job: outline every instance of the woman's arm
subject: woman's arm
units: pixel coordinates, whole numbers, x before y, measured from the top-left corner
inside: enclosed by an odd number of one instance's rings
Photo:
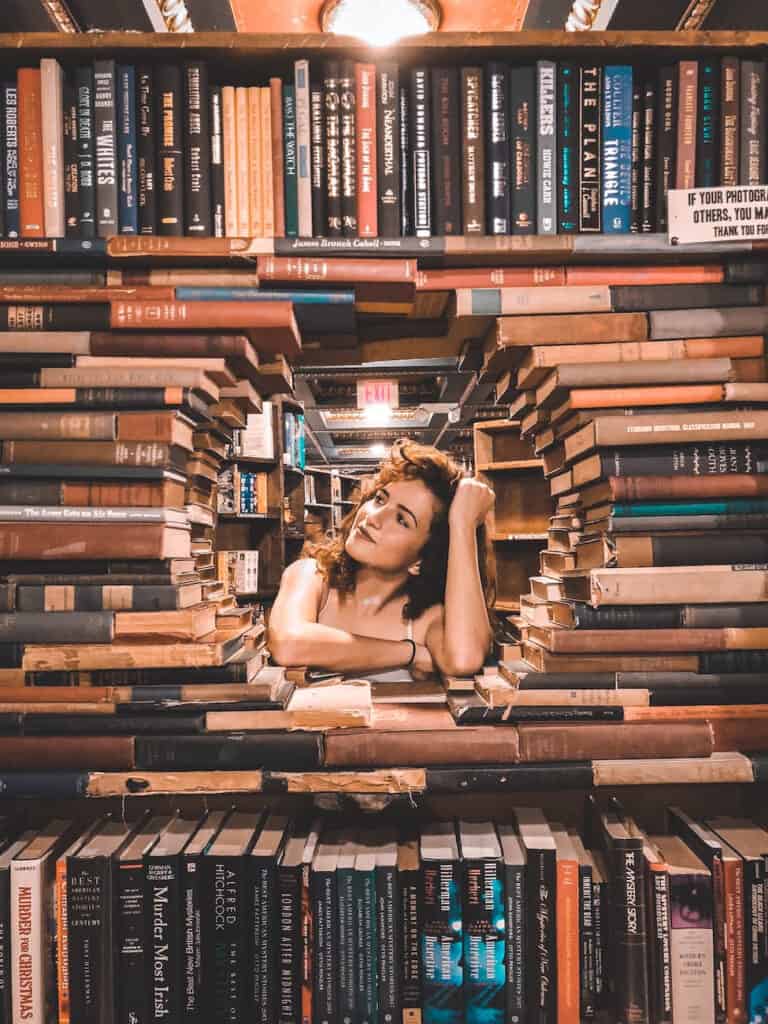
[[[277,663],[286,666],[302,665],[342,672],[368,671],[403,667],[410,662],[412,651],[411,642],[380,639],[356,635],[339,628],[324,625],[317,622],[323,590],[323,578],[317,570],[314,558],[305,558],[292,563],[283,573],[280,588],[269,619],[268,644],[271,655]]]
[[[471,675],[480,670],[490,646],[492,633],[478,565],[477,529],[493,505],[494,494],[483,482],[465,477],[459,484],[449,510],[449,549],[445,599],[443,613],[427,630],[427,646],[435,662],[444,673],[454,675]]]

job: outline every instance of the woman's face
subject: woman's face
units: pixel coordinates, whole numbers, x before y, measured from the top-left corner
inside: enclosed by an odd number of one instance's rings
[[[429,536],[433,518],[439,510],[440,501],[420,479],[393,481],[382,486],[358,509],[345,545],[346,552],[360,564],[385,572],[394,573],[402,572],[418,561],[421,552]]]

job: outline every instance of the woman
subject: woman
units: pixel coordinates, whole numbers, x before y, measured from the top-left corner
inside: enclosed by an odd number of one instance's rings
[[[367,674],[380,679],[390,670],[408,670],[404,678],[422,677],[438,670],[449,675],[471,675],[480,669],[491,644],[491,631],[485,595],[485,552],[477,533],[494,501],[493,491],[479,481],[467,477],[449,457],[434,448],[402,440],[396,444],[354,511],[344,520],[339,537],[318,547],[313,558],[301,558],[285,570],[269,622],[269,648],[275,660],[284,666],[305,665],[341,673]]]

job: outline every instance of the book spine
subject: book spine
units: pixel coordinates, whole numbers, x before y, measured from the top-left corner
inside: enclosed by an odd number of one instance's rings
[[[714,969],[713,961],[712,902],[711,878],[708,873],[702,872],[688,875],[675,873],[670,879],[670,904],[673,1000],[675,1014],[684,1020],[714,1020],[713,1003]],[[697,912],[695,922],[690,919],[689,909],[694,899]]]
[[[116,120],[117,111],[115,62],[111,60],[96,60],[94,64],[94,106],[96,235],[103,238],[118,234],[118,166]]]
[[[462,175],[462,213],[463,235],[483,235],[485,231],[486,212],[485,207],[485,157],[483,68],[478,67],[462,67],[461,72]]]
[[[525,866],[521,864],[505,864],[505,905],[506,951],[506,1012],[508,1021],[526,1021],[526,985],[525,980],[527,940],[525,931],[526,917],[525,890],[526,891]]]
[[[204,910],[203,967],[205,1009],[204,1020],[209,1021],[238,1021],[242,1010],[246,983],[245,966],[245,946],[246,924],[244,912],[245,900],[242,858],[233,856],[212,856],[205,859],[206,906]]]
[[[251,195],[251,161],[253,156],[250,145],[249,130],[249,87],[238,87],[234,89],[235,103],[235,152],[234,181],[236,193],[236,229],[238,237],[248,237],[251,233],[251,201],[258,198]]]
[[[107,1008],[105,999],[102,956],[101,951],[110,940],[105,932],[106,912],[110,897],[106,878],[107,866],[103,858],[91,858],[82,861],[70,856],[67,860],[67,909],[70,1019],[85,1024],[101,1024],[102,1014]]]
[[[271,91],[269,87],[260,87],[258,91],[259,95],[260,121],[260,154],[261,174],[260,185],[262,200],[262,228],[263,236],[270,239],[275,236],[275,225],[274,182],[275,172],[272,161],[272,112]]]
[[[250,897],[252,910],[250,954],[251,958],[251,980],[249,993],[250,1007],[255,1020],[261,1024],[270,1024],[275,1020],[277,1012],[277,997],[275,967],[277,924],[277,877],[275,861],[271,858],[258,858],[250,862]]]
[[[274,237],[279,238],[285,237],[285,193],[284,172],[282,79],[273,76],[269,82],[270,98],[271,159],[273,192]],[[316,230],[316,234],[323,235],[323,229]]]
[[[641,233],[649,233],[654,231],[656,216],[657,106],[657,83],[654,77],[649,76],[645,82],[643,92],[643,120],[642,129],[643,133],[641,179],[641,206],[640,229]]]
[[[437,68],[432,71],[432,131],[434,178],[434,231],[437,236],[460,234],[462,230],[461,211],[461,185],[458,173],[461,161],[461,148],[458,134],[459,122],[459,88],[458,73],[455,68]]]
[[[321,82],[313,81],[310,87],[310,117],[312,232],[312,236],[323,236],[326,226],[326,199],[327,191],[325,149],[325,118],[323,88]]]
[[[632,94],[631,133],[631,164],[630,187],[630,231],[636,233],[640,231],[641,215],[641,180],[642,158],[642,126],[643,104],[642,86],[638,76],[634,76]]]
[[[579,232],[600,232],[602,223],[601,182],[601,139],[602,67],[590,64],[579,66],[579,114],[580,118],[579,139]]]
[[[313,1020],[314,984],[314,966],[315,956],[311,896],[310,892],[311,882],[311,865],[305,861],[302,865],[300,885],[301,939],[301,1016],[302,1024],[312,1024]]]
[[[248,210],[248,237],[263,237],[264,195],[262,157],[262,137],[261,92],[259,87],[246,87],[247,123],[247,144],[248,148],[246,201]]]
[[[534,234],[536,230],[536,147],[534,129],[536,121],[536,73],[534,67],[512,67],[509,72],[511,139],[511,217],[513,234]]]
[[[744,866],[741,860],[732,859],[724,863],[724,885],[725,895],[726,963],[727,967],[726,994],[727,1018],[728,1024],[737,1024],[746,1018],[745,938]]]
[[[660,69],[658,83],[659,108],[658,143],[656,189],[656,232],[665,232],[668,224],[668,214],[667,207],[669,190],[674,187],[675,177],[677,97],[677,78],[674,66],[665,66]]]
[[[422,862],[421,871],[421,942],[423,1011],[425,1024],[436,1024],[437,1020],[449,1024],[464,1024],[463,992],[464,968],[462,963],[463,935],[461,893],[461,880],[458,874],[459,863],[451,860]]]
[[[119,202],[118,213],[119,233],[124,234],[138,234],[138,216],[137,193],[138,187],[137,164],[137,135],[135,67],[128,65],[119,65],[117,69],[117,135],[119,178],[118,197]]]
[[[670,946],[670,896],[669,873],[665,870],[653,869],[648,872],[649,878],[649,948],[651,955],[652,969],[649,973],[650,990],[649,995],[652,1019],[659,1024],[672,1024],[673,1017],[672,978],[672,970]]]
[[[278,1013],[276,1019],[279,1024],[301,1024],[302,949],[301,932],[301,881],[296,869],[280,867],[278,871],[278,924],[277,941]]]
[[[181,67],[164,63],[155,69],[154,83],[156,96],[156,120],[159,130],[157,153],[158,161],[157,226],[158,234],[166,236],[182,236],[184,228],[184,193],[183,170],[182,113],[183,93]]]
[[[603,136],[602,191],[603,229],[605,233],[626,233],[630,231],[631,209],[631,130],[632,108],[632,67],[611,65],[604,68]]]
[[[698,61],[680,61],[678,67],[678,108],[675,188],[680,189],[689,189],[695,187],[696,175],[696,134],[698,87]]]
[[[399,234],[404,237],[412,235],[411,199],[413,186],[410,163],[410,123],[409,112],[410,106],[409,91],[406,86],[400,85],[398,95],[400,146],[400,227]]]
[[[17,75],[19,155],[19,200],[20,236],[26,238],[43,238],[45,234],[44,213],[41,87],[40,70],[22,67]]]
[[[555,234],[557,229],[557,197],[556,193],[557,171],[556,131],[557,119],[556,96],[556,64],[552,61],[538,61],[536,66],[537,76],[537,233],[543,235]]]
[[[182,1002],[179,984],[182,968],[179,928],[180,918],[180,904],[179,895],[180,883],[178,857],[148,857],[144,864],[144,897],[145,931],[147,938],[147,972],[149,999],[149,1024],[180,1024]]]
[[[210,95],[207,64],[200,62],[191,62],[184,65],[184,136],[185,182],[184,194],[186,206],[184,225],[185,233],[197,237],[210,237],[213,233],[211,227],[211,161]]]
[[[355,891],[354,887],[355,873],[352,867],[342,866],[337,870],[338,878],[338,1013],[341,1020],[357,1020],[355,936]]]
[[[209,169],[210,193],[210,233],[213,237],[220,238],[225,236],[226,215],[225,210],[224,161],[222,95],[220,86],[214,86],[210,88],[209,127],[210,165]]]
[[[294,66],[294,75],[296,118],[296,154],[297,176],[298,236],[303,237],[312,237],[312,201],[311,156],[310,96],[309,62],[305,60],[297,60]]]
[[[727,1024],[727,994],[728,978],[727,961],[725,876],[722,858],[718,853],[709,858],[709,866],[711,871],[713,938],[715,1009],[716,1024]]]
[[[613,927],[609,940],[614,952],[613,959],[614,981],[617,996],[616,1013],[617,1024],[629,1024],[633,1021],[649,1019],[649,1003],[647,957],[646,872],[640,840],[630,840],[624,845],[616,844],[612,851],[612,867],[611,892],[613,908]]]
[[[377,170],[376,92],[376,65],[357,63],[356,68],[357,152],[357,176],[358,232],[360,237],[373,238],[378,237],[378,214],[377,207],[378,193]]]
[[[421,995],[421,928],[419,894],[420,882],[418,869],[408,869],[398,868],[399,896],[399,938],[400,968],[399,973],[402,996],[402,1024],[417,1024],[421,1019],[422,1000]]]
[[[356,1001],[358,1010],[357,1018],[361,1024],[372,1024],[378,1017],[378,992],[377,977],[378,971],[377,954],[378,944],[376,932],[377,917],[376,910],[376,890],[375,869],[355,870],[355,899],[354,904]]]
[[[579,142],[577,105],[578,101],[577,68],[574,64],[565,62],[557,64],[557,94],[556,98],[557,120],[557,175],[558,233],[573,233],[579,230],[578,204],[580,193],[579,170],[579,161],[576,148]]]
[[[142,234],[155,235],[157,226],[156,211],[155,125],[155,108],[153,70],[151,66],[140,66],[136,71],[137,87],[136,103],[137,107],[137,200],[138,232]]]
[[[285,233],[286,237],[297,237],[299,232],[298,183],[296,125],[296,108],[295,85],[283,85],[283,128],[284,150],[284,189]]]
[[[16,82],[7,82],[3,84],[4,140],[4,151],[5,161],[3,179],[3,198],[5,229],[6,237],[18,239],[20,230],[19,189],[19,136],[18,113],[18,94]]]
[[[117,1002],[116,1024],[135,1024],[149,1021],[149,1005],[147,997],[147,938],[144,921],[144,904],[143,865],[141,860],[119,862],[116,868],[117,875],[116,894],[116,924],[114,936],[115,961],[115,973],[117,980]]]
[[[747,442],[726,444],[712,442],[699,445],[667,446],[643,450],[639,449],[615,448],[601,454],[602,467],[606,475],[621,477],[650,475],[669,476],[701,476],[735,474],[754,474],[759,472],[759,462],[766,453],[765,447]]]
[[[44,225],[46,238],[59,238],[65,236],[63,131],[63,73],[59,62],[50,58],[43,58],[40,63],[41,83],[41,115],[43,166]]]
[[[323,88],[325,116],[326,168],[327,198],[326,211],[327,218],[326,233],[329,237],[341,236],[342,232],[341,181],[341,119],[340,106],[339,63],[335,61],[325,61],[323,68]]]
[[[340,66],[339,90],[340,124],[340,181],[342,232],[345,237],[358,237],[357,184],[356,94],[355,83],[355,66],[353,61],[341,61]]]
[[[183,857],[181,869],[181,924],[183,944],[181,971],[180,975],[182,1019],[188,1024],[205,1024],[202,1014],[203,993],[202,964],[202,917],[203,885],[201,877],[202,867],[202,857],[196,854],[190,854]]]
[[[13,1010],[11,990],[11,968],[12,964],[11,949],[11,919],[9,909],[11,904],[10,893],[10,869],[0,871],[0,905],[3,909],[0,915],[0,1020],[5,1024],[12,1024],[12,1016]]]
[[[579,964],[580,980],[580,1003],[582,1020],[594,1020],[597,1012],[596,1005],[595,954],[594,903],[592,866],[583,862],[579,867],[579,930],[580,952]]]
[[[607,951],[609,942],[608,907],[608,882],[593,877],[593,920],[595,940],[595,1000],[596,1010],[598,1014],[608,1007],[608,960]]]
[[[113,637],[114,623],[113,612],[63,612],[55,616],[50,615],[46,612],[21,612],[0,613],[0,642],[5,643],[27,642],[56,643],[76,642],[81,643],[110,643]]]
[[[486,109],[489,121],[487,154],[488,162],[487,172],[488,190],[487,217],[487,233],[493,235],[507,235],[511,233],[510,156],[509,94],[508,71],[505,65],[493,62],[487,68],[487,86]]]
[[[526,998],[531,1024],[555,1024],[557,1005],[556,910],[556,863],[554,850],[529,850],[526,898],[526,936],[528,940],[528,951],[526,975]]]
[[[313,1024],[335,1024],[339,1013],[337,978],[340,963],[338,940],[339,927],[336,871],[321,871],[313,869],[311,879],[312,914],[314,934],[313,940],[315,953],[313,968],[314,972],[313,982],[314,1004]],[[269,1024],[271,1017],[261,1017],[262,1024]]]
[[[721,62],[720,99],[721,97],[720,173],[719,184],[726,187],[732,187],[739,184],[740,170],[739,147],[740,119],[740,60],[736,57],[724,57]]]
[[[410,83],[410,145],[411,173],[413,185],[412,230],[417,237],[428,237],[432,234],[431,213],[432,206],[431,187],[432,175],[431,168],[429,71],[426,67],[412,68]]]
[[[719,185],[720,175],[719,161],[720,89],[720,69],[717,60],[705,58],[699,64],[699,84],[696,153],[696,187],[713,187]]]
[[[79,182],[77,148],[77,98],[76,89],[72,78],[67,78],[64,88],[63,135],[64,157],[64,177],[65,233],[67,237],[79,238]],[[3,207],[0,203],[0,235],[6,234],[3,222]],[[0,169],[3,165],[3,140],[0,136]],[[2,108],[3,97],[0,91],[0,112]]]
[[[401,1002],[401,988],[399,972],[401,962],[398,945],[399,936],[397,922],[398,909],[400,904],[397,867],[392,864],[378,866],[376,870],[376,924],[378,976],[378,1005],[379,1019],[383,1021],[400,1022],[402,1013]]]
[[[766,61],[741,60],[740,116],[740,155],[739,184],[744,185],[756,185],[765,182],[766,158],[765,136],[766,130]]]
[[[464,990],[466,1024],[503,1024],[505,1017],[505,950],[504,905],[501,863],[495,860],[465,860],[464,865]]]
[[[397,65],[392,63],[382,63],[377,66],[378,87],[377,92],[377,157],[378,221],[380,236],[390,238],[398,237],[401,232],[400,193],[400,141],[399,118],[399,70]]]
[[[237,128],[235,88],[231,86],[221,86],[222,108],[222,142],[224,190],[225,237],[238,237],[238,207],[237,184],[238,161],[237,152]],[[281,138],[281,153],[283,143]]]

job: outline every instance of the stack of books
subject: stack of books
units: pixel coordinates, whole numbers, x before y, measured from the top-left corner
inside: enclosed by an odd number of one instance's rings
[[[573,703],[624,704],[623,718],[637,720],[709,719],[725,733],[729,717],[739,744],[764,742],[764,674],[768,661],[768,614],[765,601],[768,552],[768,401],[764,340],[768,319],[765,291],[766,264],[737,268],[751,283],[607,284],[590,289],[567,286],[537,289],[542,304],[550,294],[562,314],[510,316],[499,319],[486,344],[486,367],[508,375],[501,387],[516,390],[511,410],[542,460],[556,507],[539,571],[521,602],[525,667],[510,668],[509,677],[535,687],[537,673],[563,690],[591,689]],[[603,268],[604,280],[674,279],[693,268],[630,268]],[[643,691],[645,708],[634,707],[640,698],[615,694],[636,687]],[[593,315],[584,315],[592,298],[601,302]]]

